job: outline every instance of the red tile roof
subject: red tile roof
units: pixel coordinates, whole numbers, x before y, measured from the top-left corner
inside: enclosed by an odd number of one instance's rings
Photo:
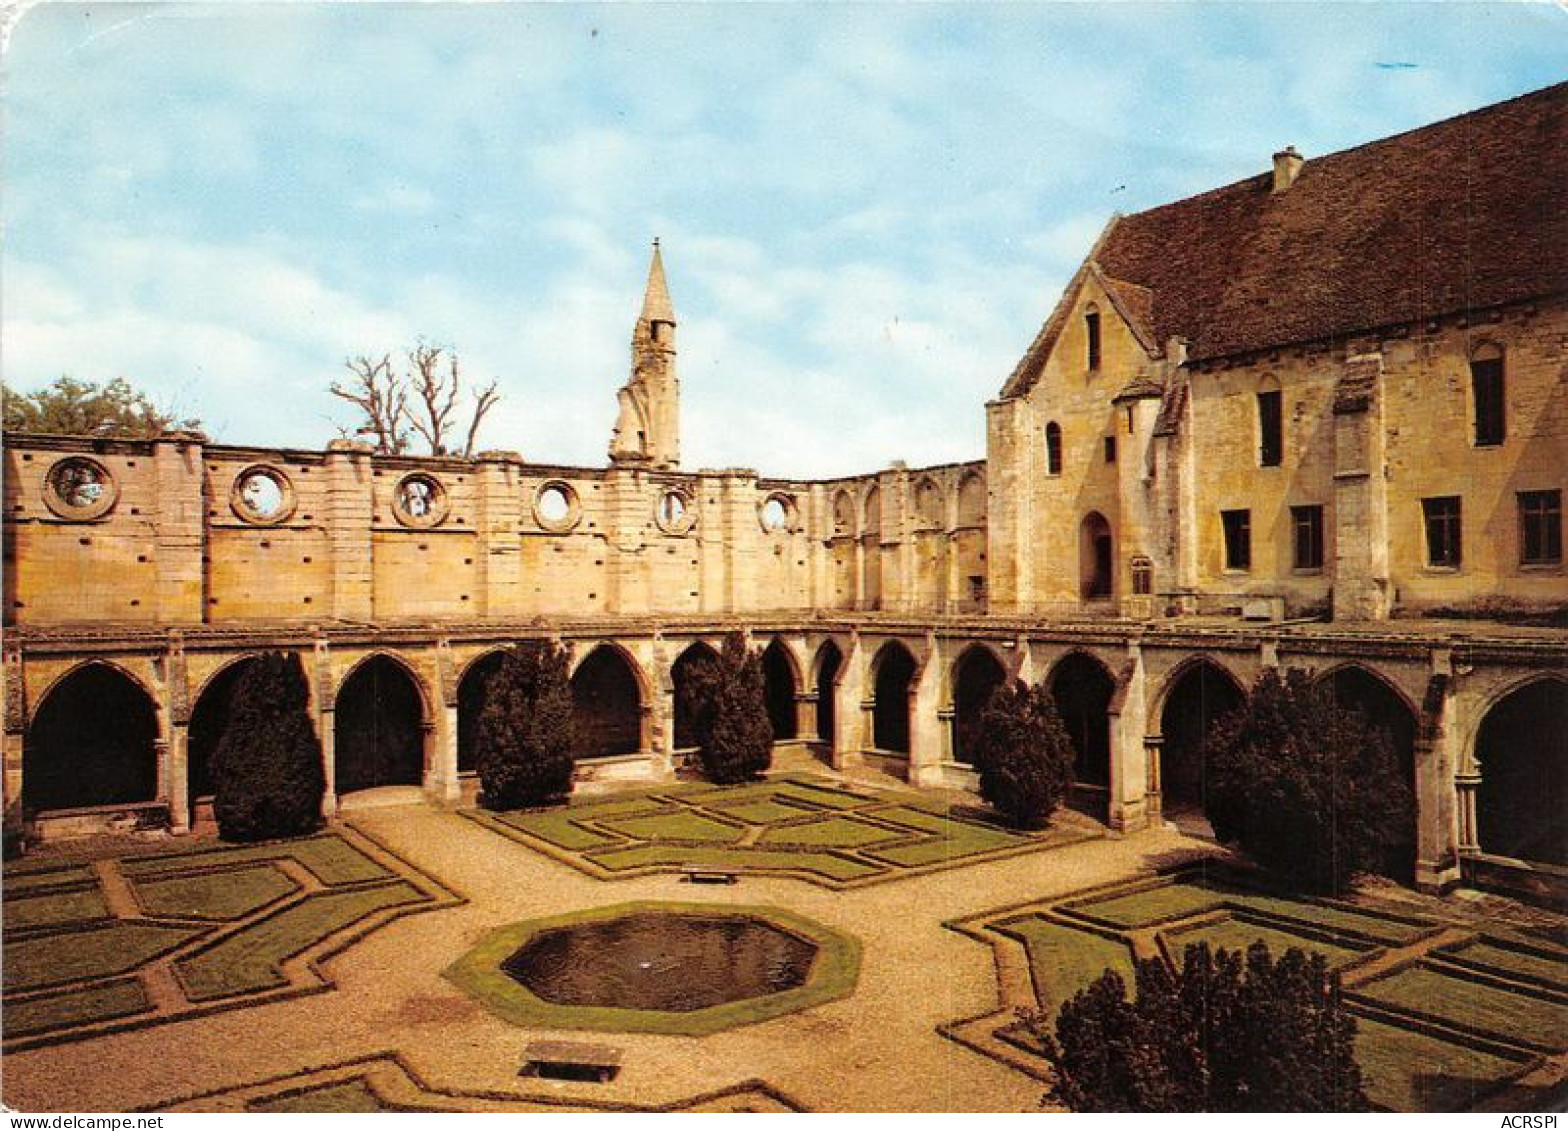
[[[1152,291],[1152,338],[1157,343],[1183,336],[1194,360],[1346,335],[1430,317],[1568,292],[1568,82],[1401,135],[1305,162],[1295,182],[1283,193],[1272,193],[1272,172],[1122,219],[1109,230],[1094,260],[1106,276]]]

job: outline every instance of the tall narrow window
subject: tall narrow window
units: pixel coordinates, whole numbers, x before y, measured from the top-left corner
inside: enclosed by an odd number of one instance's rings
[[[1060,475],[1062,468],[1062,439],[1061,430],[1058,424],[1054,422],[1049,422],[1045,430],[1047,465],[1047,474],[1052,475]]]
[[[1475,446],[1494,446],[1503,444],[1506,434],[1504,359],[1501,348],[1492,344],[1484,344],[1476,349],[1471,360],[1472,386],[1474,405]]]
[[[1087,346],[1087,365],[1090,370],[1096,370],[1100,367],[1101,355],[1100,315],[1097,309],[1091,305],[1084,314]]]
[[[1221,514],[1224,533],[1225,549],[1225,568],[1229,570],[1245,571],[1251,569],[1250,540],[1250,510],[1223,510]]]
[[[1117,439],[1114,435],[1103,437],[1104,449],[1104,458],[1106,463],[1115,463],[1117,459]]]
[[[1301,570],[1316,570],[1322,568],[1324,559],[1323,507],[1319,505],[1291,507],[1294,546],[1293,561],[1294,568]]]
[[[1277,389],[1258,393],[1257,398],[1260,443],[1259,452],[1260,465],[1266,467],[1280,466],[1282,460],[1283,446],[1282,423],[1282,394]]]
[[[1429,565],[1434,567],[1455,568],[1460,566],[1462,559],[1461,502],[1459,497],[1426,498],[1422,502],[1425,522]]]
[[[1518,492],[1521,558],[1521,565],[1561,565],[1562,559],[1561,491],[1557,490]]]

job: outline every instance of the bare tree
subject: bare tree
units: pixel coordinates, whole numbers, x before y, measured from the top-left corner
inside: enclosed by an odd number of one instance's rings
[[[333,383],[331,393],[357,407],[363,419],[352,433],[373,438],[379,453],[398,454],[407,452],[413,431],[424,441],[432,455],[459,454],[463,459],[472,457],[479,428],[488,413],[500,399],[496,381],[473,391],[472,409],[459,453],[451,450],[462,424],[458,416],[462,382],[459,359],[454,351],[421,343],[406,351],[407,369],[401,374],[394,369],[390,353],[377,360],[363,355],[346,362],[353,380]]]

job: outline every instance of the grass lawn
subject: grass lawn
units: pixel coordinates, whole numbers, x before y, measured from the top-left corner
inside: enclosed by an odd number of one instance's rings
[[[1520,1069],[1521,1062],[1365,1017],[1357,1017],[1356,1053],[1369,1097],[1378,1105],[1400,1112],[1449,1112],[1466,1110],[1483,1093]]]
[[[4,928],[8,932],[73,924],[83,924],[109,919],[109,909],[96,885],[90,888],[73,891],[60,891],[28,896],[22,896],[8,892],[4,904]]]
[[[1186,946],[1206,941],[1214,952],[1220,949],[1245,952],[1254,941],[1263,941],[1268,947],[1271,955],[1277,959],[1293,948],[1322,953],[1331,968],[1339,968],[1359,959],[1368,947],[1355,947],[1327,942],[1267,926],[1262,926],[1230,915],[1224,920],[1205,926],[1188,929],[1168,930],[1163,933],[1173,958],[1183,962]]]
[[[161,878],[145,878],[134,882],[137,897],[149,915],[208,919],[224,921],[240,918],[296,890],[296,884],[271,864],[260,863],[221,872],[207,872]]]
[[[1478,983],[1419,963],[1357,988],[1366,997],[1502,1036],[1561,1049],[1568,1048],[1568,1004]]]
[[[763,832],[760,843],[772,845],[794,845],[816,847],[852,848],[891,840],[906,835],[847,816],[829,815],[821,819],[803,823],[768,828]]]
[[[737,849],[720,846],[688,846],[668,844],[642,844],[595,854],[591,857],[594,863],[611,870],[620,871],[653,866],[678,867],[689,865],[724,870],[792,871],[810,873],[837,881],[848,881],[881,874],[884,870],[871,863],[823,852],[796,852],[755,849]]]
[[[255,992],[285,984],[281,963],[329,935],[378,910],[422,901],[426,897],[411,885],[401,882],[391,885],[351,891],[317,893],[206,950],[177,962],[174,967],[191,1001],[203,1001]]]
[[[333,1114],[393,1112],[399,1110],[383,1102],[364,1079],[357,1078],[249,1101],[245,1107],[250,1112],[294,1114],[316,1113]]]
[[[629,816],[602,821],[605,827],[634,839],[650,841],[690,841],[720,843],[734,843],[745,835],[744,827],[716,820],[701,813],[681,808],[644,816]]]
[[[619,843],[617,839],[584,826],[578,822],[596,815],[589,807],[574,808],[547,811],[494,814],[485,814],[491,819],[569,851],[582,851]]]
[[[800,818],[819,811],[816,807],[808,808],[803,805],[790,805],[768,798],[734,804],[712,805],[713,811],[748,824],[763,825]]]
[[[1139,928],[1170,920],[1182,919],[1222,907],[1227,899],[1226,895],[1192,883],[1175,882],[1124,895],[1109,894],[1104,898],[1086,902],[1071,901],[1073,910],[1123,928]]]
[[[124,974],[201,933],[195,928],[132,922],[117,922],[74,932],[8,940],[4,953],[3,986],[8,991],[28,990],[65,983]]]
[[[1040,1007],[1052,1015],[1076,993],[1096,980],[1109,968],[1121,975],[1130,992],[1133,984],[1133,954],[1127,944],[1059,924],[1039,916],[1028,916],[997,925],[997,930],[1022,942],[1029,960],[1032,978]]]
[[[1547,952],[1521,949],[1483,936],[1475,941],[1455,950],[1455,956],[1495,971],[1504,976],[1514,975],[1537,979],[1568,989],[1568,955],[1554,955]]]
[[[114,1019],[150,1011],[152,1006],[139,980],[127,978],[41,996],[7,1002],[4,1011],[4,1035],[7,1039]]]
[[[148,877],[209,867],[216,868],[288,857],[298,861],[324,884],[333,886],[392,879],[393,874],[340,837],[329,833],[301,839],[241,847],[221,847],[127,859],[121,862],[121,870],[131,877]]]
[[[7,866],[4,873],[5,897],[10,898],[20,894],[42,891],[59,887],[89,886],[96,882],[92,870],[84,865],[60,865],[54,862],[39,865],[34,862],[25,861]]]

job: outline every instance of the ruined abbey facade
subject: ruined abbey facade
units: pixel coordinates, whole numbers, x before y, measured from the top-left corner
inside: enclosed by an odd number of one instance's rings
[[[1562,888],[1568,724],[1562,512],[1568,460],[1568,85],[1354,149],[1308,160],[1286,149],[1262,175],[1109,223],[1015,370],[988,405],[985,460],[819,481],[680,467],[677,320],[657,246],[604,467],[545,466],[499,450],[468,460],[387,456],[346,440],[319,451],[220,446],[189,432],[143,441],[12,435],[5,440],[5,814],[8,827],[41,838],[127,826],[188,831],[210,789],[206,766],[238,671],[257,651],[280,648],[303,656],[325,757],[329,815],[368,790],[422,790],[434,803],[458,802],[471,771],[470,734],[493,652],[519,638],[557,638],[572,650],[583,787],[673,774],[683,745],[675,692],[691,655],[739,628],[763,651],[775,737],[837,766],[871,762],[919,786],[974,787],[970,753],[979,705],[1003,678],[1050,682],[1079,753],[1077,803],[1126,832],[1201,805],[1201,734],[1266,667],[1308,667],[1389,729],[1419,801],[1396,872],[1426,887],[1507,880]]]

